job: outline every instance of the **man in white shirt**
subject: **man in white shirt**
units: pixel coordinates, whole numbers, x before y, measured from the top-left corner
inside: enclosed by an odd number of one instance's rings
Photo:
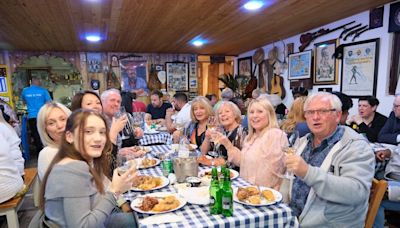
[[[166,114],[166,125],[170,133],[176,130],[177,128],[182,127],[186,127],[191,121],[191,114],[190,116],[191,105],[188,101],[187,95],[184,93],[177,92],[173,97],[173,99],[172,104],[174,108],[171,108],[167,109]]]

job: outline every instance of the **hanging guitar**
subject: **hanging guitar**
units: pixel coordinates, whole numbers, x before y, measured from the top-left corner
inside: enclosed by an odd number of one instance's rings
[[[283,83],[283,77],[279,75],[274,74],[274,77],[273,75],[270,85],[271,83],[271,88],[270,92],[271,94],[275,94],[281,97],[281,99],[284,99],[286,95],[286,92]]]

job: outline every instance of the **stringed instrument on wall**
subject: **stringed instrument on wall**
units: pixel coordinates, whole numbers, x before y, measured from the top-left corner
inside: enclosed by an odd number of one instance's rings
[[[274,75],[270,83],[271,87],[270,92],[270,94],[275,94],[281,97],[281,99],[284,99],[286,95],[286,92],[283,83],[283,77],[279,75],[275,74]]]

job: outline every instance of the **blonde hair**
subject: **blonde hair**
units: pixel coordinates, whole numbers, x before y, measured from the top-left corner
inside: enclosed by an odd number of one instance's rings
[[[213,114],[213,110],[209,100],[205,97],[203,96],[199,96],[194,99],[193,100],[191,104],[191,109],[190,113],[192,121],[194,122],[198,122],[198,121],[195,117],[194,112],[194,108],[197,104],[198,105],[205,108],[206,111],[208,116],[214,115]]]
[[[261,131],[264,131],[268,129],[277,128],[279,128],[278,124],[277,119],[274,108],[270,102],[266,97],[260,97],[256,99],[254,99],[252,100],[249,105],[248,108],[247,113],[249,117],[250,111],[250,109],[256,104],[260,105],[263,109],[267,111],[269,122],[268,120],[268,125]],[[254,130],[249,121],[248,127],[249,131],[248,137],[246,137],[246,141],[248,141],[252,138],[254,133],[255,133]]]
[[[218,122],[220,122],[219,119],[219,110],[224,106],[226,106],[230,108],[233,113],[235,117],[235,121],[240,124],[242,122],[241,113],[241,112],[237,105],[230,101],[222,101],[220,106],[218,108],[215,113],[217,118]]]
[[[60,146],[48,135],[48,134],[46,130],[46,125],[47,119],[49,115],[53,109],[58,108],[62,110],[66,115],[68,118],[71,114],[71,111],[64,105],[60,103],[56,102],[49,102],[42,106],[38,113],[37,120],[37,129],[40,136],[42,142],[44,146],[56,147],[56,148]]]
[[[305,122],[304,111],[304,104],[307,97],[303,96],[296,99],[295,99],[288,113],[287,119],[282,122],[281,127],[282,130],[288,132],[292,132],[294,129],[297,123],[301,122]]]

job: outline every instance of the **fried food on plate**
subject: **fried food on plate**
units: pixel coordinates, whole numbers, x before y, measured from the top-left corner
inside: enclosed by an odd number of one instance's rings
[[[162,180],[160,177],[146,176],[136,176],[133,180],[132,185],[133,187],[144,190],[149,190],[157,187],[161,185],[162,184]]]
[[[237,192],[237,196],[240,201],[242,201],[246,200],[249,196],[249,191],[245,188],[239,187]]]
[[[261,199],[260,195],[253,195],[248,198],[248,202],[252,204],[259,204],[261,203]]]
[[[266,200],[271,201],[275,201],[275,197],[272,191],[271,191],[267,189],[268,190],[263,190],[262,193],[263,196]]]
[[[257,187],[253,186],[249,186],[251,187],[247,187],[245,188],[249,191],[249,195],[251,196],[255,195],[259,195],[260,193]]]
[[[152,210],[158,212],[160,212],[172,210],[178,207],[180,204],[179,200],[177,200],[175,196],[168,196],[164,198],[160,200],[159,200],[158,204],[155,205]]]

